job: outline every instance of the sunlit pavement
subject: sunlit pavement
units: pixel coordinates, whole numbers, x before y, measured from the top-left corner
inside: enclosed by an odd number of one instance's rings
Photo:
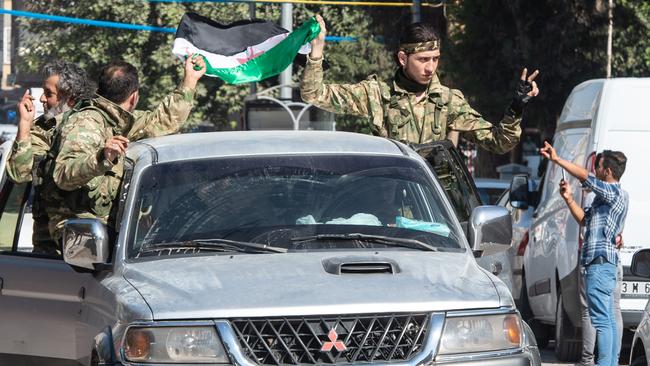
[[[542,365],[545,366],[565,366],[569,365],[573,366],[575,363],[563,363],[557,360],[553,349],[555,344],[551,341],[548,346],[548,347],[541,351]],[[624,365],[628,365],[627,361]]]

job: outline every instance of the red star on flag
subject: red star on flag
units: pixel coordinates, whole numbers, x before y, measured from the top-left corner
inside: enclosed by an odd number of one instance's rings
[[[238,58],[237,61],[241,64],[243,64],[251,60],[264,53],[265,52],[260,50],[258,53],[255,53],[254,49],[251,47],[250,46],[247,50],[247,57],[245,58]]]

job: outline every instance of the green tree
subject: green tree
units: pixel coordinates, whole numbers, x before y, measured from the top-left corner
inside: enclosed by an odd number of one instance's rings
[[[614,27],[613,48],[613,58],[612,75],[615,77],[648,77],[650,74],[650,0],[641,1],[619,0],[614,8],[613,23]]]
[[[539,128],[546,138],[551,138],[564,102],[574,86],[588,79],[605,77],[607,30],[607,2],[603,0],[500,0],[492,1],[470,0],[457,0],[448,6],[449,26],[449,46],[443,45],[444,59],[442,67],[446,72],[446,79],[449,84],[464,91],[471,103],[490,120],[498,120],[502,114],[514,87],[514,82],[522,67],[537,68],[541,71],[539,81],[541,93],[528,108],[524,116],[523,127]],[[614,17],[614,76],[648,75],[649,43],[648,21],[649,7],[648,2],[617,0]],[[486,168],[479,175],[494,175],[493,162],[496,158],[501,163],[508,162],[483,151],[479,151],[480,167]],[[518,157],[516,152],[504,160],[516,161]]]
[[[182,64],[170,53],[174,35],[169,33],[134,31],[69,24],[22,18],[21,25],[30,36],[25,38],[22,43],[21,64],[29,71],[38,71],[49,59],[60,58],[75,62],[87,69],[93,79],[101,66],[114,59],[122,59],[135,65],[141,72],[141,108],[151,107],[179,83],[182,76]],[[143,0],[129,1],[96,0],[80,6],[77,0],[37,0],[26,3],[26,10],[41,13],[136,24],[145,24],[163,27],[175,27],[185,12],[193,11],[223,23],[249,18],[249,8],[247,4],[208,3],[155,3]],[[359,41],[335,43],[328,45],[327,57],[331,66],[327,73],[328,81],[347,81],[361,79],[377,69],[388,70],[384,65],[389,62],[390,57],[383,44],[375,40],[374,34],[369,32],[371,19],[366,16],[364,9],[349,7],[326,7],[295,5],[294,18],[296,27],[318,11],[327,19],[331,35],[355,36]],[[243,106],[244,97],[249,94],[249,85],[227,85],[217,79],[205,78],[199,85],[197,106],[189,120],[194,122],[208,121],[223,129],[233,128],[236,124]],[[256,17],[278,22],[280,17],[280,4],[256,4]],[[261,88],[277,84],[277,77],[260,83]],[[294,79],[298,80],[301,71],[299,67],[294,67]]]

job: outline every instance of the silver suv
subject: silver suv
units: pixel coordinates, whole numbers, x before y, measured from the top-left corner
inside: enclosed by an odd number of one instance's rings
[[[108,227],[93,219],[68,220],[65,227],[63,260],[16,250],[23,221],[14,219],[15,227],[1,227],[14,237],[0,255],[0,362],[99,365],[206,364],[267,365],[329,364],[408,365],[541,365],[539,354],[530,328],[523,322],[504,283],[478,266],[473,256],[507,249],[511,242],[510,214],[502,207],[489,206],[476,207],[463,223],[425,158],[407,146],[390,140],[357,134],[330,132],[222,132],[163,137],[131,144],[125,163],[124,182]],[[19,207],[18,218],[29,204],[29,188],[3,180],[0,208]],[[439,167],[446,144],[420,148],[420,153]],[[447,171],[446,183],[463,179]],[[21,198],[7,207],[5,197]]]

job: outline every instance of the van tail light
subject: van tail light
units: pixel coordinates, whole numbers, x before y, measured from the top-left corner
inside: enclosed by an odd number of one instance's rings
[[[580,233],[578,236],[578,253],[581,253],[581,251],[583,244],[583,237]]]
[[[587,172],[591,173],[595,174],[595,165],[596,153],[595,151],[591,153],[590,153],[587,158],[585,164],[585,168],[589,171]]]
[[[530,232],[526,231],[522,239],[519,244],[517,252],[517,256],[523,256],[525,252],[529,239],[529,233]]]

